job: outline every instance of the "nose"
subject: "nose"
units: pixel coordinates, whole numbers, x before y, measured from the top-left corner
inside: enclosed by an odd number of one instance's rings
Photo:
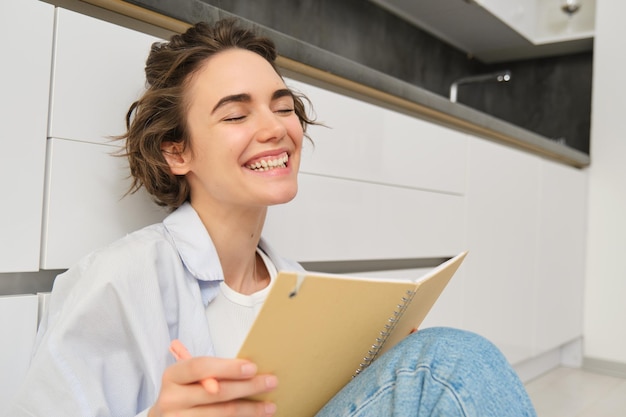
[[[256,139],[263,142],[282,139],[287,134],[287,130],[281,117],[269,109],[262,112],[259,116],[258,125],[256,135]]]

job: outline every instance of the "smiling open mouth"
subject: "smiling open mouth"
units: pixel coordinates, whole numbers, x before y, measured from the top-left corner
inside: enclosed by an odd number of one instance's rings
[[[261,159],[251,164],[246,165],[246,168],[250,169],[254,171],[268,171],[277,168],[286,168],[288,160],[288,156],[286,152],[280,155],[281,156]]]

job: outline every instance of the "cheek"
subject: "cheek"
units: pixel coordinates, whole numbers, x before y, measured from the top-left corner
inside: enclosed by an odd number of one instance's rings
[[[287,127],[290,136],[298,148],[300,148],[302,144],[303,140],[304,132],[301,124],[299,119],[296,116],[293,121],[290,121],[290,123]]]

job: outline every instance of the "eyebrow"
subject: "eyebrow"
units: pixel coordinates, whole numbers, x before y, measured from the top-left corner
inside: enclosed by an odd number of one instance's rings
[[[252,100],[250,94],[244,93],[240,93],[242,94],[237,94],[226,96],[219,100],[212,110],[211,114],[215,113],[219,108],[229,103],[235,102],[238,103],[246,103]],[[272,95],[271,100],[273,101],[286,96],[293,96],[292,92],[288,89],[280,89],[275,91]]]

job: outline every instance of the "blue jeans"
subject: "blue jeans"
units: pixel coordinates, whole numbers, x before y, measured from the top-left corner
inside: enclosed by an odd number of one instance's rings
[[[380,357],[345,387],[318,413],[316,417],[478,417],[535,417],[536,413],[521,381],[497,348],[484,338],[469,332],[446,328],[428,328],[415,333]]]

